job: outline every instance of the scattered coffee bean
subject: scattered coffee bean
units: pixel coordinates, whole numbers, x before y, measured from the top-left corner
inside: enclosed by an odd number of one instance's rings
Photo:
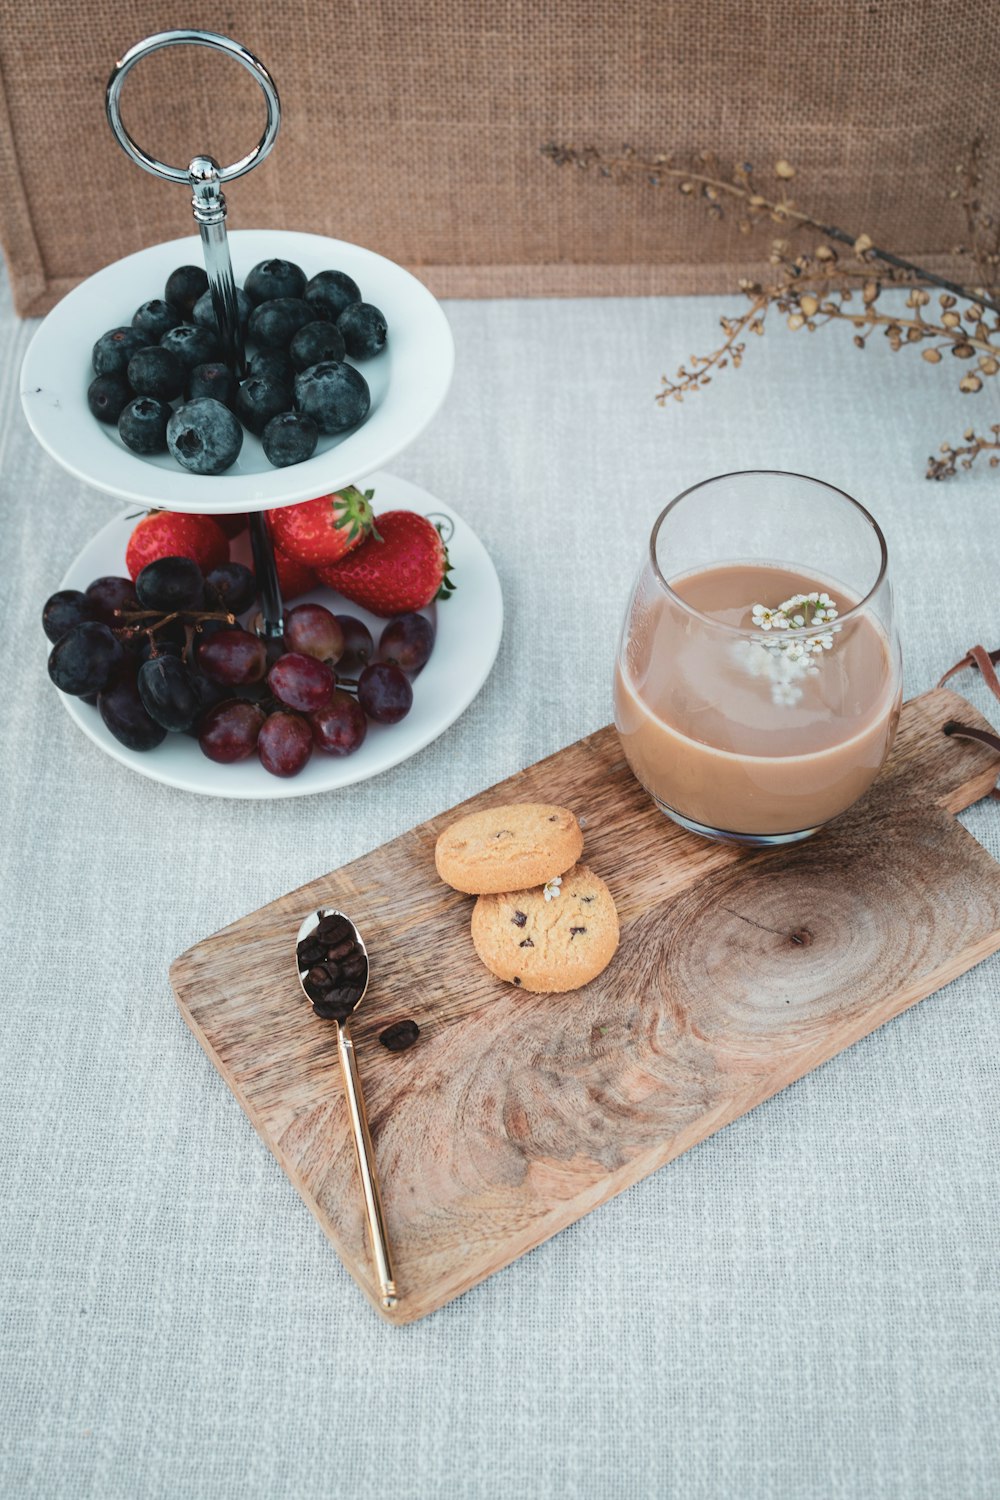
[[[381,1032],[379,1036],[380,1043],[393,1053],[405,1050],[412,1046],[417,1040],[420,1034],[418,1025],[411,1019],[406,1019],[391,1025]]]

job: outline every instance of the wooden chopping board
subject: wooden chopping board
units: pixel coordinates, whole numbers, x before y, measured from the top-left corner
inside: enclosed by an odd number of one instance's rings
[[[184,1017],[369,1299],[377,1307],[353,1149],[331,1024],[319,1021],[301,997],[294,965],[295,934],[302,916],[319,905],[339,905],[357,921],[373,958],[370,992],[353,1028],[381,1178],[401,1301],[386,1319],[402,1325],[430,1313],[811,1070],[1000,947],[1000,867],[952,816],[987,793],[998,775],[998,756],[978,743],[943,736],[949,718],[988,727],[964,700],[940,688],[906,704],[891,760],[865,800],[801,846],[753,853],[702,841],[668,822],[634,781],[610,725],[201,942],[174,962],[170,978]],[[434,872],[434,840],[458,813],[514,800],[545,800],[570,806],[585,824],[585,860],[609,883],[623,923],[619,953],[598,980],[569,996],[533,996],[499,983],[477,961],[468,931],[472,900],[443,886]],[[376,1040],[384,1026],[407,1016],[419,1022],[421,1038],[408,1052],[389,1054]]]

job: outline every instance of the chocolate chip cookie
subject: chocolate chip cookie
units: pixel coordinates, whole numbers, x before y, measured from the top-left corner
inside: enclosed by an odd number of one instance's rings
[[[436,866],[441,879],[456,890],[471,894],[495,893],[541,885],[571,868],[579,858],[583,847],[583,835],[575,815],[567,808],[549,804],[521,803],[469,814],[447,828],[438,838],[435,851]]]
[[[557,993],[579,988],[597,976],[609,963],[618,946],[619,926],[616,907],[607,886],[585,865],[577,865],[547,887],[480,896],[473,911],[471,927],[474,945],[481,960],[497,977],[536,993]]]

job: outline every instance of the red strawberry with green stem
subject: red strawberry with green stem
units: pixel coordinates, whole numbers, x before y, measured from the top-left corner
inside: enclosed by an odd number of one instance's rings
[[[312,500],[270,511],[268,519],[275,543],[286,555],[311,568],[330,566],[363,543],[372,533],[374,519],[371,504],[373,490],[362,492],[351,484],[338,493],[325,495]]]
[[[321,580],[351,601],[383,618],[423,608],[436,598],[446,599],[455,587],[449,577],[449,561],[446,547],[437,529],[428,519],[414,512],[399,510],[384,513],[375,518],[375,533],[335,565],[317,569]]]

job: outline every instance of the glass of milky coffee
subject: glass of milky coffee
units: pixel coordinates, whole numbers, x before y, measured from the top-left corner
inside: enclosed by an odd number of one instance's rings
[[[789,844],[808,837],[858,800],[877,775],[893,743],[901,704],[901,658],[893,617],[885,538],[870,512],[844,492],[813,478],[780,471],[741,471],[705,481],[679,494],[657,518],[625,618],[615,671],[615,720],[626,758],[639,781],[670,819],[705,837],[751,845]]]

